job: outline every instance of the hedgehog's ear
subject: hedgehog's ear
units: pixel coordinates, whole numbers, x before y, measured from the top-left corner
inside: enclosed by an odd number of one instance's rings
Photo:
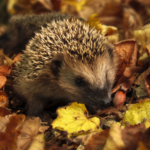
[[[51,63],[50,67],[52,72],[54,75],[54,76],[58,77],[59,76],[60,68],[61,68],[64,57],[62,53],[58,53],[60,54],[56,54],[53,58],[51,62]]]

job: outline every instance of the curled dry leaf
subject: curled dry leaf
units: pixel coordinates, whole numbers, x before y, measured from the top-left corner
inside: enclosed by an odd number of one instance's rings
[[[9,104],[8,99],[8,98],[6,94],[2,91],[0,91],[0,107],[8,107],[8,102]]]
[[[122,76],[122,75],[124,72],[127,66],[128,67],[132,67],[136,65],[137,57],[137,45],[135,40],[124,40],[126,41],[122,41],[116,44],[115,43],[115,47],[117,54],[118,54],[120,59],[119,62],[118,69],[117,78],[118,80],[118,77]]]
[[[138,68],[133,68],[136,66],[137,56],[137,45],[135,40],[124,40],[126,41],[122,41],[117,44],[115,44],[115,47],[116,51],[119,56],[119,60],[118,71],[116,77],[117,81],[116,86],[112,89],[112,93],[113,93],[119,89],[121,84],[125,82],[126,82],[126,80],[130,78],[135,72],[136,70],[137,72]],[[130,68],[132,69],[129,69]]]
[[[115,107],[118,107],[124,105],[124,103],[126,99],[126,93],[125,93],[121,91],[117,91],[113,99],[113,103]]]

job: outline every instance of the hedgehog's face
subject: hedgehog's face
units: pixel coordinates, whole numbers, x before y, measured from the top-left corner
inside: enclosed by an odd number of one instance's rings
[[[116,55],[114,54],[109,54],[107,50],[105,53],[96,57],[92,64],[88,63],[88,61],[84,60],[84,61],[72,59],[68,54],[63,54],[60,59],[57,59],[54,61],[55,63],[54,67],[53,72],[58,78],[58,85],[62,90],[63,88],[64,94],[60,96],[62,97],[64,96],[65,98],[70,100],[71,101],[75,101],[85,103],[85,104],[97,106],[101,108],[108,104],[110,102],[111,90],[112,86],[114,82],[116,71]]]

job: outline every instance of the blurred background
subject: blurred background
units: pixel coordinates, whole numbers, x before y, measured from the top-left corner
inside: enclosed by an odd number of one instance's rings
[[[97,14],[97,18],[100,19],[101,24],[103,24],[113,26],[117,28],[121,37],[120,36],[119,40],[131,38],[133,37],[133,30],[140,29],[146,24],[150,23],[150,0],[0,0],[0,32],[3,32],[7,26],[10,17],[14,15],[23,14],[37,14],[53,12],[60,12],[65,13],[79,17],[87,21],[90,16],[91,15],[96,13]]]

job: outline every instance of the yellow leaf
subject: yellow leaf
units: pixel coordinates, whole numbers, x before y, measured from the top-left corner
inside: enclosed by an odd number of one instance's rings
[[[103,25],[100,23],[100,19],[98,18],[98,14],[93,14],[89,17],[88,22],[92,28],[93,27],[94,27],[98,30],[100,30],[101,34],[106,35],[111,35],[118,30],[116,27]]]
[[[142,55],[141,56],[138,60],[138,64],[141,66],[143,65],[145,61],[148,57],[147,53],[146,52]]]
[[[88,0],[64,0],[63,3],[65,4],[69,4],[75,7],[77,12],[80,12],[83,8],[87,1]]]
[[[146,120],[144,123],[146,128],[149,128],[150,126],[150,120]]]
[[[141,44],[141,47],[139,51],[140,57],[138,62],[140,66],[141,64],[142,66],[142,62],[146,59],[147,59],[149,55],[150,58],[150,28],[145,28],[142,30],[136,30],[134,31],[134,35],[137,40],[139,44],[140,46]],[[144,53],[144,58],[143,56]],[[148,55],[145,55],[146,54]]]
[[[57,128],[58,129],[67,131],[70,134],[78,134],[82,131],[83,133],[88,131],[89,132],[93,132],[98,129],[99,129],[100,122],[99,118],[95,117],[91,118],[87,118],[88,113],[86,108],[84,104],[79,104],[76,102],[74,103],[72,103],[68,106],[64,108],[60,108],[57,110],[58,114],[58,117],[53,121],[52,126],[53,128]]]
[[[11,14],[15,14],[14,5],[19,1],[17,0],[8,0],[7,11]]]
[[[146,120],[150,119],[150,110],[149,112],[150,108],[150,100],[145,100],[147,101],[140,102],[142,103],[134,104],[129,108],[130,109],[126,111],[123,121],[123,123],[129,122],[131,125],[136,125],[134,124],[142,123],[146,118]]]

